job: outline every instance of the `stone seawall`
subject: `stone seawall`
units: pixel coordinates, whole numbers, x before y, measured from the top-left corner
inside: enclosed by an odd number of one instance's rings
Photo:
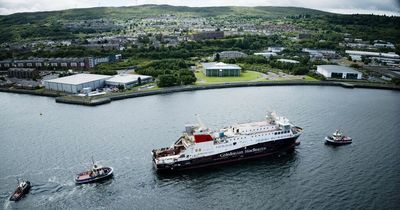
[[[114,94],[107,95],[100,97],[93,98],[64,95],[57,93],[38,92],[34,90],[10,89],[0,88],[0,92],[8,92],[15,93],[36,95],[52,97],[56,97],[56,102],[60,103],[75,104],[77,105],[94,106],[110,103],[112,101],[121,100],[129,98],[132,98],[171,93],[200,90],[216,89],[229,88],[246,87],[269,86],[336,86],[340,86],[346,88],[363,88],[380,89],[395,90],[399,91],[400,87],[398,86],[384,84],[366,83],[353,83],[330,81],[277,81],[273,82],[244,82],[228,83],[205,85],[196,85],[173,87],[156,90],[142,91],[138,92]]]

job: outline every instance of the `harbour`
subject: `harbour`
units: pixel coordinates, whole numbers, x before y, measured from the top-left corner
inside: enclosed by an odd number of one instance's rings
[[[91,107],[54,103],[55,98],[6,93],[0,93],[0,157],[2,161],[0,175],[0,209],[44,209],[65,208],[70,209],[93,208],[143,209],[156,208],[177,208],[186,207],[192,209],[217,208],[239,209],[243,208],[294,209],[320,208],[331,209],[394,209],[398,207],[400,183],[398,166],[400,157],[398,126],[400,122],[400,95],[399,91],[356,88],[352,89],[332,86],[273,86],[206,90],[157,95],[115,102],[102,106]],[[155,171],[150,153],[152,149],[169,145],[179,137],[185,124],[194,122],[196,114],[201,113],[202,119],[210,128],[219,128],[232,123],[262,120],[267,110],[273,110],[285,116],[305,130],[299,139],[301,143],[292,154],[271,158],[265,158],[170,175],[159,174]],[[82,165],[88,165],[91,156],[105,165],[114,166],[114,177],[101,183],[76,186],[72,177],[82,169]],[[324,137],[332,133],[332,128],[344,129],[354,140],[352,144],[339,147],[324,145]],[[15,188],[15,178],[29,179],[32,185],[31,192],[18,203],[8,202],[9,195]]]

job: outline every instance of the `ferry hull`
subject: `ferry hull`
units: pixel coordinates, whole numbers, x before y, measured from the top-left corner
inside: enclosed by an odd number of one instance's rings
[[[197,158],[189,160],[182,161],[178,161],[172,164],[157,164],[154,162],[156,168],[158,172],[161,172],[186,170],[211,166],[225,164],[233,162],[270,156],[272,156],[286,152],[293,151],[296,144],[296,140],[298,136],[290,138],[284,139],[252,145],[234,150],[209,156]]]

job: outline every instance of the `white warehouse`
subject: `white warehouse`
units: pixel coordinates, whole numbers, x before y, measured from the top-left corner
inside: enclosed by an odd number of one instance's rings
[[[75,74],[75,75],[58,78],[57,79],[45,80],[44,83],[45,88],[47,89],[64,92],[73,93],[78,93],[84,88],[90,88],[93,90],[95,89],[104,87],[105,83],[106,80],[112,77],[112,76],[101,75],[93,74]]]
[[[122,86],[125,88],[130,88],[136,85],[147,83],[153,81],[153,78],[151,76],[143,75],[123,74],[119,75],[117,75],[111,78],[106,80],[105,83],[108,86],[115,87]],[[139,81],[140,79],[140,83]]]
[[[317,67],[317,72],[321,74],[327,78],[331,78],[350,79],[361,79],[362,77],[362,73],[351,68],[343,66],[335,65],[320,65],[318,66]]]

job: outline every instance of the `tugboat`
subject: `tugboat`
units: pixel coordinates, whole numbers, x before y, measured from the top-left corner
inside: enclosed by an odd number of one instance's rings
[[[11,201],[17,201],[21,199],[24,195],[28,193],[31,187],[31,185],[29,181],[25,181],[19,182],[18,180],[18,185],[17,189],[14,192],[9,199]]]
[[[236,124],[215,131],[208,128],[198,119],[199,123],[195,125],[186,125],[186,128],[181,137],[170,147],[152,150],[152,156],[154,165],[157,171],[175,171],[205,167],[239,161],[248,159],[252,159],[292,152],[295,146],[299,144],[296,140],[302,133],[302,128],[296,126],[291,123],[284,117],[278,117],[274,112],[268,112],[265,120],[257,122],[253,122]]]
[[[351,144],[352,142],[352,138],[348,136],[344,136],[339,130],[337,130],[332,134],[334,135],[325,137],[326,143],[326,144],[337,145]]]
[[[106,179],[112,177],[113,173],[113,168],[111,167],[105,167],[95,164],[93,160],[92,162],[93,162],[91,169],[88,171],[83,172],[78,174],[77,175],[75,178],[75,183],[78,184],[83,184],[95,182]]]

